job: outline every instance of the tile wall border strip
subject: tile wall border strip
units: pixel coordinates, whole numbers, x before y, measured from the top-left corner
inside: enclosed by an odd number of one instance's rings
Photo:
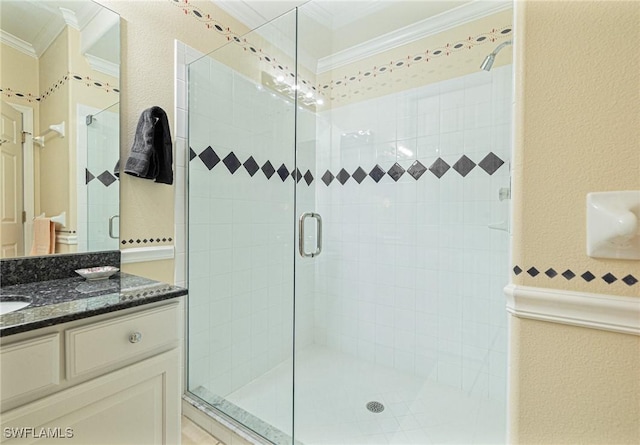
[[[503,289],[507,299],[507,312],[517,317],[621,333],[636,335],[640,335],[640,298],[626,297],[604,294],[597,294],[524,286],[510,284]]]

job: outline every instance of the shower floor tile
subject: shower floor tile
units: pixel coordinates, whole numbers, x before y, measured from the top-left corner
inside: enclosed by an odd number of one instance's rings
[[[319,346],[311,346],[297,353],[295,377],[295,427],[296,441],[309,445],[392,444],[505,444],[506,409],[504,402],[472,397],[466,392],[389,368],[360,360],[349,355]],[[290,383],[292,378],[292,362],[287,361],[225,398],[229,401],[289,435],[292,423]],[[381,402],[385,409],[377,414],[366,409],[366,404],[371,401]]]

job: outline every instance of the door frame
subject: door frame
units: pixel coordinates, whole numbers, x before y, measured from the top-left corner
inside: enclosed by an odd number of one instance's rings
[[[23,210],[25,211],[26,219],[23,228],[23,242],[25,255],[30,251],[31,247],[29,244],[33,238],[33,220],[35,216],[35,195],[34,146],[33,142],[34,132],[34,111],[32,107],[6,101],[4,102],[22,114],[22,120],[23,130],[26,134],[25,141],[22,145],[23,157]]]

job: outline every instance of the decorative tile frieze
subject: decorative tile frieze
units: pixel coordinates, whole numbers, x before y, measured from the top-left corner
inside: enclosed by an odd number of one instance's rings
[[[607,272],[600,277],[601,280],[610,285],[619,281],[629,286],[634,286],[639,282],[638,278],[630,274],[620,278],[609,272]],[[560,274],[554,268],[548,268],[543,274],[549,279],[553,279],[559,276],[563,278],[567,281],[570,281],[578,276],[577,273],[569,269],[566,270]],[[579,275],[585,282],[590,283],[599,278],[596,275],[590,271],[586,271]],[[540,271],[535,267],[533,266],[526,270],[526,273],[533,278],[539,277]],[[512,270],[515,276],[518,276],[525,272],[520,266],[516,265]]]
[[[112,85],[108,82],[77,73],[69,72],[62,76],[42,92],[38,94],[30,92],[25,92],[16,90],[10,87],[0,87],[0,93],[3,97],[25,101],[29,103],[36,102],[42,102],[59,90],[64,85],[69,81],[80,82],[86,87],[97,88],[109,93],[114,93],[118,94],[120,91],[118,87]]]
[[[143,245],[156,244],[169,243],[173,242],[173,237],[164,237],[150,236],[152,237],[142,239],[138,238],[134,240],[133,238],[128,239],[124,239],[119,242],[123,245]]]
[[[119,180],[112,172],[106,170],[98,174],[97,176],[89,170],[85,168],[85,185],[87,185],[94,180],[96,180],[106,187],[108,187],[115,182]]]
[[[407,172],[417,182],[428,169],[440,180],[451,168],[464,178],[478,165],[485,164],[481,170],[492,176],[505,162],[496,155],[491,152],[478,164],[465,155],[461,156],[452,167],[440,157],[428,168],[419,161],[415,161],[406,169],[398,162],[394,163],[388,170],[384,170],[380,165],[376,164],[367,175],[367,170],[360,165],[351,173],[342,167],[336,174],[327,169],[320,178],[327,187],[336,179],[339,184],[344,185],[352,178],[358,185],[366,181],[368,177],[378,184],[385,176],[389,176],[395,183]],[[311,185],[314,179],[313,175],[309,169],[303,174],[299,168],[290,168],[284,163],[276,170],[270,160],[265,161],[261,168],[253,156],[249,156],[243,163],[232,150],[222,161],[231,174],[235,174],[243,165],[245,170],[252,178],[260,169],[268,180],[277,172],[283,183],[290,177],[298,183],[303,179],[307,185]],[[199,159],[208,170],[213,170],[221,161],[221,156],[209,145],[203,150],[199,154],[190,147],[190,162]]]

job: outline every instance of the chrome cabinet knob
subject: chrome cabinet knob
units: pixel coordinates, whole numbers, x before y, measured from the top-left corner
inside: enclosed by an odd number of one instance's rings
[[[129,339],[130,343],[137,343],[141,341],[142,339],[142,334],[139,332],[134,332],[129,335]]]

